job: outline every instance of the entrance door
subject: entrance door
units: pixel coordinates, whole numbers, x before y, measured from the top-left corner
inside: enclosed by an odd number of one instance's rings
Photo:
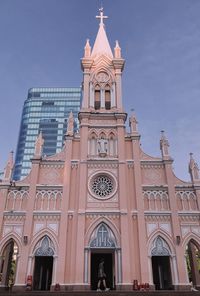
[[[53,257],[51,256],[36,256],[35,259],[34,279],[34,290],[50,290],[50,288],[52,280],[53,259]]]
[[[157,290],[165,290],[172,289],[171,275],[170,262],[170,257],[168,256],[152,256],[152,263],[153,275],[153,279],[156,291]]]
[[[0,261],[0,285],[7,287],[14,284],[15,280],[15,277],[17,262],[18,248],[16,244],[13,239],[11,239],[6,246],[1,256]]]
[[[106,276],[106,284],[108,288],[113,289],[115,288],[114,266],[114,252],[106,253],[101,253],[93,252],[95,253],[91,253],[91,289],[93,290],[97,290],[98,278],[98,268],[99,264],[102,259],[104,260],[104,269]],[[101,285],[101,289],[103,290],[103,288]]]

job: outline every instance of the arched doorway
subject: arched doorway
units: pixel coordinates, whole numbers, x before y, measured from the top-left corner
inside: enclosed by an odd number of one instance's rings
[[[0,263],[0,285],[5,287],[6,288],[12,286],[10,285],[14,285],[16,273],[17,264],[18,254],[19,250],[17,245],[13,239],[11,239],[6,245],[2,253]]]
[[[52,242],[48,236],[44,236],[40,241],[36,247],[35,256],[34,276],[33,279],[33,289],[36,290],[50,290],[51,285],[52,281],[53,261],[54,251],[53,243]]]
[[[189,282],[192,282],[194,286],[200,287],[200,248],[198,244],[192,239],[188,242],[188,243],[186,247],[186,259],[187,267]]]
[[[85,262],[90,262],[90,266],[88,266],[90,271],[90,285],[92,290],[96,290],[98,282],[98,267],[101,261],[104,260],[104,269],[106,276],[106,284],[109,289],[114,290],[116,286],[116,284],[121,283],[121,250],[117,246],[116,240],[113,232],[105,223],[101,223],[93,232],[90,238],[89,247],[85,251]],[[88,255],[86,257],[86,254],[91,254],[90,255],[90,259]],[[86,274],[87,272],[87,266],[86,268]],[[88,280],[86,275],[86,281]]]
[[[152,251],[151,250],[152,262],[153,281],[156,290],[167,290],[172,289],[171,267],[170,264],[170,251],[169,247],[165,241],[159,236],[154,240]]]

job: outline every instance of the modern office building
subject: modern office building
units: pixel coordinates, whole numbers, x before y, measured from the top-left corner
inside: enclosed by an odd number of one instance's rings
[[[67,123],[67,118],[72,110],[75,120],[75,132],[78,126],[78,121],[77,114],[80,109],[81,95],[81,88],[77,87],[69,88],[57,88],[31,88],[28,92],[28,96],[24,104],[17,148],[13,178],[15,181],[24,178],[29,173],[31,165],[31,159],[34,153],[35,139],[41,131],[44,141],[43,154],[48,156],[57,153],[62,149]]]

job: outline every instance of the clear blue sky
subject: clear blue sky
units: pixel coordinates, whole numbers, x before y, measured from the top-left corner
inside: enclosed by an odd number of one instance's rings
[[[29,88],[44,86],[80,86],[82,79],[82,74],[80,68],[80,59],[83,55],[83,50],[86,38],[93,44],[98,28],[98,22],[95,18],[102,1],[105,13],[109,18],[106,22],[106,30],[112,48],[116,39],[119,40],[126,63],[123,78],[123,100],[126,111],[130,114],[130,109],[134,107],[139,123],[142,147],[145,152],[154,156],[160,156],[159,144],[160,130],[165,130],[170,143],[171,155],[174,159],[174,168],[177,176],[189,181],[188,168],[189,152],[194,152],[195,159],[200,163],[200,0],[45,0],[0,0],[0,138],[0,170],[4,168],[9,150],[16,150],[22,107]]]

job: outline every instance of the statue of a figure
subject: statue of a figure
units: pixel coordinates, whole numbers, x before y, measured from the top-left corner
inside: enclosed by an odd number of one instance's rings
[[[189,168],[189,172],[191,176],[192,181],[197,180],[199,180],[199,169],[198,165],[195,161],[193,157],[193,153],[190,153],[190,157]]]
[[[74,120],[72,111],[71,110],[68,120],[67,129],[66,136],[73,136],[74,130]]]
[[[98,152],[100,156],[105,156],[107,153],[107,147],[108,141],[106,139],[102,138],[101,137],[98,141]]]
[[[35,151],[34,156],[37,157],[41,157],[42,155],[42,151],[44,143],[44,140],[42,136],[42,135],[41,131],[40,133],[36,140],[35,145]]]
[[[166,137],[165,136],[164,131],[161,131],[160,147],[162,154],[163,157],[168,156],[169,156],[169,143]]]
[[[129,119],[129,123],[130,129],[131,134],[133,134],[137,132],[137,123],[138,123],[134,114],[133,113]]]

